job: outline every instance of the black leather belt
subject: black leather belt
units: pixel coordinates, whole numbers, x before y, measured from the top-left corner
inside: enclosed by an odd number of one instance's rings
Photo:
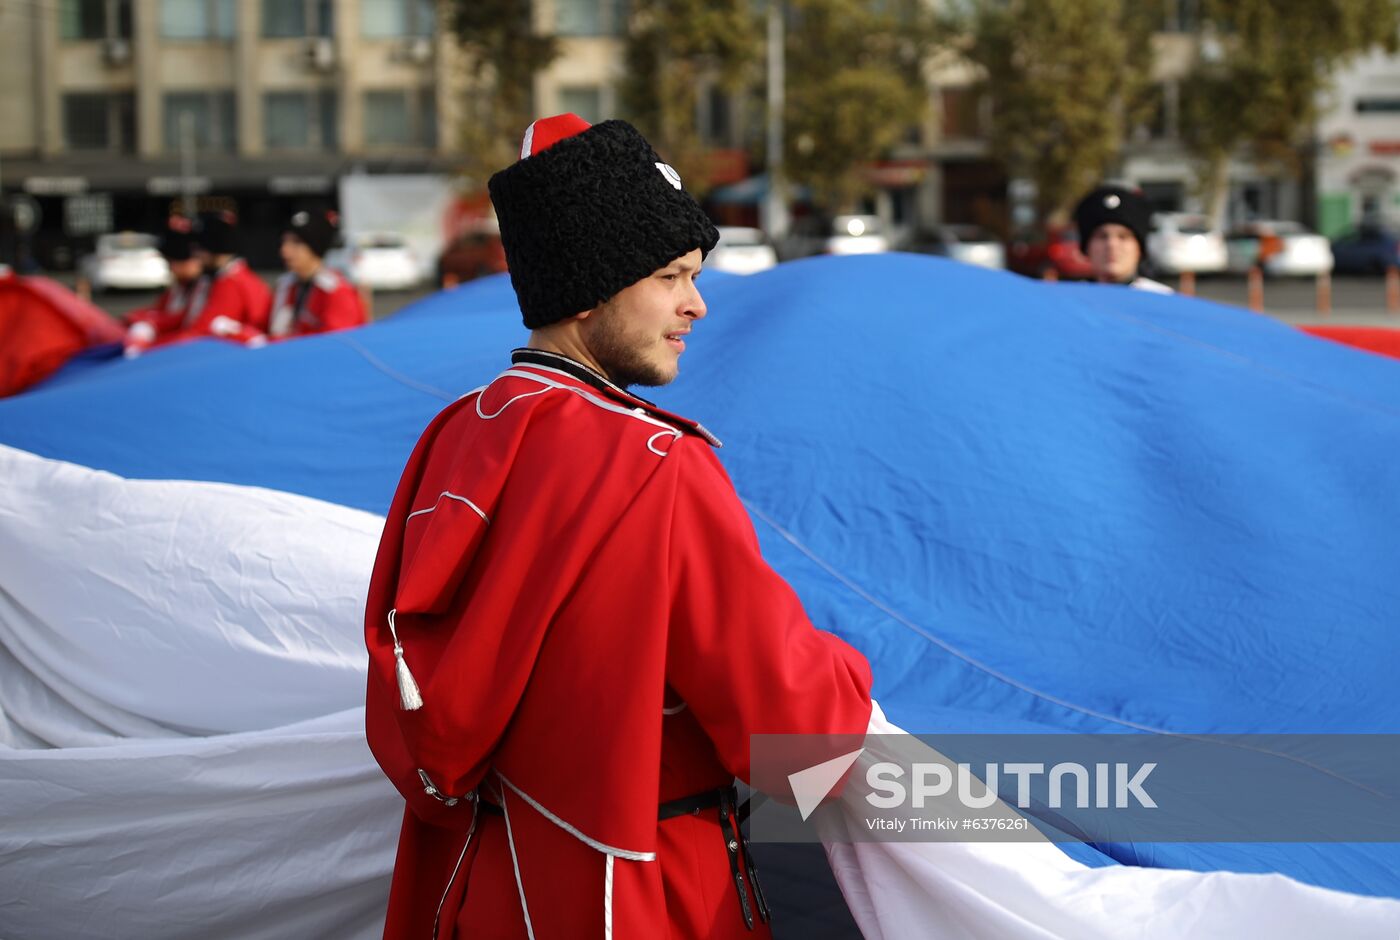
[[[763,923],[771,921],[771,912],[767,905],[758,877],[749,842],[741,829],[736,830],[736,824],[741,827],[749,812],[749,801],[738,804],[736,786],[730,785],[663,803],[658,807],[658,819],[663,820],[689,814],[699,814],[702,810],[717,808],[720,826],[743,917],[748,930],[754,929],[754,907]],[[753,894],[753,906],[751,907],[744,875]]]
[[[749,801],[738,804],[736,786],[730,785],[659,804],[657,820],[665,820],[691,814],[697,815],[703,810],[718,809],[719,823],[746,927],[750,930],[754,929],[754,907],[763,923],[771,921],[771,913],[759,882],[749,843],[741,828],[736,831],[735,822],[741,827],[749,813]],[[494,815],[502,815],[502,807],[478,798],[478,806],[482,812]],[[745,876],[753,894],[753,905],[750,904]]]

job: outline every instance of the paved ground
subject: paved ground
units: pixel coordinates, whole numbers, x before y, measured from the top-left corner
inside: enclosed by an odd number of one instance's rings
[[[1263,288],[1266,311],[1288,322],[1297,324],[1314,323],[1400,327],[1400,313],[1386,313],[1385,282],[1383,277],[1339,276],[1332,280],[1332,312],[1327,315],[1318,314],[1316,306],[1317,295],[1315,282],[1310,279],[1266,279]],[[1244,307],[1248,305],[1248,286],[1243,277],[1198,278],[1196,295],[1204,298]]]
[[[1337,277],[1332,280],[1332,313],[1326,316],[1316,313],[1316,285],[1311,279],[1268,279],[1263,286],[1266,312],[1288,322],[1297,324],[1314,323],[1400,327],[1400,314],[1385,313],[1385,279],[1378,277]],[[1197,296],[1242,307],[1248,306],[1247,282],[1241,277],[1198,278],[1196,292]],[[151,303],[156,295],[152,292],[103,294],[93,299],[98,305],[118,315]],[[427,294],[426,290],[412,292],[376,293],[373,299],[373,318],[380,319]],[[270,284],[277,272],[260,272]],[[72,285],[72,275],[59,275],[58,279]]]

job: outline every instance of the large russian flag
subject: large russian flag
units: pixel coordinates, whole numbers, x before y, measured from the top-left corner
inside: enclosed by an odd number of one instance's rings
[[[894,725],[913,731],[1400,732],[1400,461],[1400,363],[1311,338],[1265,318],[1203,302],[1088,285],[1047,285],[933,259],[893,255],[793,262],[756,277],[701,280],[710,309],[661,404],[710,426],[772,563],[796,586],[814,622],[853,641],[873,661],[877,697]],[[207,341],[133,360],[74,366],[33,391],[0,403],[0,892],[0,937],[374,937],[381,922],[400,804],[363,745],[362,601],[383,514],[413,441],[437,409],[497,374],[526,335],[503,276],[437,295],[366,329],[248,350]],[[1026,937],[1317,935],[1395,937],[1399,923],[1400,850],[1392,845],[869,846],[831,848],[854,917],[869,936]]]

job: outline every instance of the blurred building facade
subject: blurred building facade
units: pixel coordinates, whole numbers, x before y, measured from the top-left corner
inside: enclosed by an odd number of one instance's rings
[[[20,0],[0,5],[0,68],[7,91],[0,99],[0,149],[4,187],[36,199],[44,217],[34,243],[40,262],[63,267],[65,244],[102,230],[158,227],[177,201],[193,196],[202,210],[232,203],[251,228],[276,231],[299,205],[333,203],[337,178],[357,169],[415,173],[442,169],[450,138],[451,98],[446,92],[451,50],[439,35],[431,0]]]
[[[1324,105],[1317,135],[1318,152],[1316,176],[1318,229],[1332,238],[1362,224],[1400,221],[1400,57],[1377,52],[1359,59],[1340,73]]]
[[[1206,202],[1198,180],[1198,165],[1182,140],[1182,83],[1201,57],[1211,52],[1203,47],[1195,0],[1180,0],[1168,4],[1162,29],[1153,36],[1153,107],[1145,122],[1133,130],[1124,148],[1121,176],[1139,186],[1157,211],[1202,212]],[[1253,219],[1289,219],[1310,221],[1314,210],[1309,198],[1310,182],[1305,174],[1292,174],[1280,167],[1257,163],[1240,154],[1229,162],[1222,222],[1228,225]]]
[[[261,244],[274,246],[282,223],[298,208],[336,204],[338,182],[349,173],[450,174],[461,135],[465,65],[432,0],[5,0],[0,15],[0,187],[38,219],[32,247],[42,265],[62,268],[97,233],[128,228],[155,230],[174,207],[191,199],[201,208],[234,208]],[[1400,207],[1400,60],[1377,55],[1360,61],[1342,75],[1319,129],[1316,163],[1302,179],[1240,159],[1231,163],[1227,220],[1276,216],[1315,222],[1329,235],[1368,214],[1387,214]],[[940,53],[926,63],[927,115],[890,154],[865,170],[873,187],[872,208],[897,230],[943,222],[975,224],[1005,235],[1019,223],[1025,195],[988,151],[992,103],[981,93],[978,69],[951,53]],[[628,0],[534,0],[536,28],[561,37],[560,55],[535,81],[537,113],[575,112],[593,122],[621,113],[617,88],[623,77]],[[1180,136],[1180,84],[1201,52],[1194,0],[1168,4],[1154,44],[1157,108],[1126,145],[1119,176],[1141,186],[1159,210],[1196,210],[1202,205],[1193,165]],[[697,126],[716,157],[712,185],[737,182],[750,172],[763,147],[762,107],[754,96],[725,94],[717,88],[702,90]]]

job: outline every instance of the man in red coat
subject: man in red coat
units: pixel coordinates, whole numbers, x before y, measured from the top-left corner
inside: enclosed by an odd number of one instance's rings
[[[231,212],[205,214],[194,237],[203,255],[209,287],[202,311],[189,330],[190,335],[215,336],[249,345],[259,345],[265,342],[271,303],[271,291],[238,254],[236,218]]]
[[[157,299],[154,305],[129,313],[124,320],[128,326],[124,344],[124,354],[131,359],[156,346],[167,344],[183,336],[185,331],[200,317],[210,286],[204,275],[204,265],[196,249],[189,220],[179,216],[170,218],[167,230],[162,236],[160,249],[170,268],[173,282]]]
[[[369,322],[359,294],[347,280],[323,263],[323,258],[333,245],[337,234],[336,220],[332,214],[322,211],[304,211],[294,214],[282,239],[281,254],[288,271],[278,280],[274,290],[268,328],[268,336],[274,340],[352,328]]]
[[[409,459],[388,515],[369,590],[366,624],[370,661],[366,716],[368,741],[378,761],[407,801],[385,931],[388,938],[769,937],[768,912],[734,807],[733,778],[751,779],[749,737],[755,733],[864,734],[871,712],[869,667],[858,651],[810,624],[795,593],[762,559],[752,525],[714,451],[720,442],[694,421],[666,412],[627,390],[630,385],[663,385],[676,377],[687,337],[707,313],[695,279],[718,234],[670,168],[629,124],[613,120],[591,127],[572,114],[538,121],[526,133],[521,159],[489,182],[529,343],[494,381],[448,407],[429,425]]]

